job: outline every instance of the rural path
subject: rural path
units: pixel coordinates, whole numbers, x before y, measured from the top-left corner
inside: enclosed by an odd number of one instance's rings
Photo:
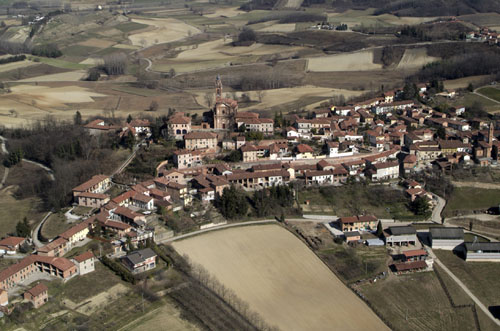
[[[476,89],[473,93],[474,94],[475,94],[491,101],[497,104],[500,104],[500,102],[485,95],[478,92],[477,91]]]
[[[196,231],[181,235],[169,238],[159,241],[159,244],[164,244],[194,236],[208,232],[213,231],[229,228],[242,226],[251,225],[271,223],[277,223],[275,220],[271,219],[270,220],[266,220],[252,221],[233,223],[214,227]]]
[[[458,187],[469,187],[485,189],[500,189],[500,184],[489,183],[475,182],[462,182],[452,181],[453,186]]]
[[[442,198],[435,194],[433,194],[433,198],[434,196],[437,200],[437,204],[434,208],[432,212],[432,218],[431,218],[433,222],[441,224],[442,222],[442,218],[441,214],[446,204],[446,200]]]
[[[485,305],[475,296],[459,278],[454,275],[452,271],[447,268],[436,256],[430,247],[429,250],[430,254],[433,258],[435,263],[441,267],[457,284],[461,288],[464,290],[464,291],[485,314],[497,325],[500,326],[500,320],[496,319],[491,313]]]
[[[30,160],[23,158],[22,161],[25,162],[32,164],[41,168],[45,170],[47,173],[50,179],[50,180],[55,181],[55,179],[53,171],[48,167],[40,163]],[[1,150],[3,154],[8,154],[8,149],[7,151],[6,144],[7,138],[0,136],[1,144]]]
[[[6,181],[9,173],[9,168],[5,167],[4,173],[2,179],[0,183],[0,189],[2,189],[5,184]]]
[[[146,72],[150,72],[151,70],[152,65],[152,61],[148,58],[141,58],[144,60],[147,62],[148,62],[148,64],[146,68],[145,69]]]
[[[52,213],[52,211],[49,211],[38,225],[33,229],[31,237],[36,248],[42,247],[46,244],[44,244],[39,240],[40,236],[40,232],[43,225]]]
[[[135,157],[141,145],[144,141],[143,139],[142,141],[135,145],[132,152],[128,158],[112,173],[111,177],[112,177],[122,172],[130,163]]]

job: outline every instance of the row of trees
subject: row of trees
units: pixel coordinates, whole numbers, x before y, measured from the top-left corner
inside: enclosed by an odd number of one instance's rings
[[[293,208],[294,196],[293,191],[291,187],[283,185],[279,185],[255,191],[251,197],[246,195],[246,193],[232,185],[228,188],[225,188],[221,197],[216,203],[216,206],[223,216],[229,219],[235,219],[247,216],[251,206],[253,215],[258,217],[271,216],[277,216],[290,212],[290,208]]]

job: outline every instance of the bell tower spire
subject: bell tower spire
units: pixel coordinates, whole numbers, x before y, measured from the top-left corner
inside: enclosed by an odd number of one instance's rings
[[[218,74],[216,77],[216,83],[215,81],[216,89],[216,100],[222,97],[222,83],[220,75]]]

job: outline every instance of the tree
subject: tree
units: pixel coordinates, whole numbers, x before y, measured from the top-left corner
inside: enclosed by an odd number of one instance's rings
[[[383,222],[379,221],[377,227],[377,229],[376,234],[378,238],[379,236],[379,238],[383,236],[383,228],[382,223]]]
[[[472,83],[469,83],[467,89],[469,92],[473,92],[474,91],[474,87]]]
[[[241,43],[251,42],[255,42],[257,38],[256,34],[251,28],[245,27],[244,27],[242,31],[239,35],[238,37],[238,41]]]
[[[25,238],[29,236],[31,232],[31,230],[30,226],[26,217],[24,217],[23,221],[18,222],[16,226],[16,232],[17,236]]]
[[[124,74],[127,68],[127,58],[126,54],[122,53],[112,53],[114,54],[110,54],[103,57],[104,63],[101,68],[109,75],[119,75]]]
[[[148,110],[151,111],[157,111],[159,107],[159,105],[157,101],[153,100],[150,105]]]
[[[409,83],[406,83],[403,89],[403,98],[406,100],[411,100],[417,97],[418,97],[418,90],[417,86],[413,83],[407,82]]]
[[[410,209],[417,215],[424,215],[424,216],[429,214],[430,210],[429,202],[425,198],[418,196],[410,205]]]
[[[238,162],[242,161],[242,154],[240,150],[234,150],[225,158],[227,162]]]
[[[77,125],[81,125],[82,123],[82,116],[80,112],[78,111],[76,111],[74,118],[74,124]]]
[[[446,139],[446,131],[444,127],[440,126],[437,130],[436,135],[437,133],[437,136],[441,139]]]
[[[132,150],[135,144],[135,137],[133,133],[129,129],[127,136],[125,140],[125,146],[130,149]]]
[[[244,193],[239,190],[232,184],[229,188],[225,188],[222,195],[220,200],[217,205],[218,205],[219,210],[223,216],[229,219],[236,219],[234,218],[245,216],[248,210],[248,203]]]
[[[87,73],[87,77],[86,80],[89,81],[98,81],[100,77],[100,73],[98,69],[96,68],[90,68]]]
[[[131,115],[129,114],[126,120],[128,122],[126,123],[131,123],[131,122],[133,119]]]

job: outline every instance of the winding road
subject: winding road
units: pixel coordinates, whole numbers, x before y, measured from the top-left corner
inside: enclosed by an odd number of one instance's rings
[[[42,247],[46,244],[42,243],[39,239],[40,237],[40,232],[43,225],[52,213],[52,211],[49,211],[42,220],[32,231],[31,237],[36,248]]]
[[[437,204],[434,208],[432,212],[432,221],[439,224],[442,224],[442,218],[441,214],[446,204],[446,200],[440,197],[435,194],[433,194],[433,197],[437,199]]]

